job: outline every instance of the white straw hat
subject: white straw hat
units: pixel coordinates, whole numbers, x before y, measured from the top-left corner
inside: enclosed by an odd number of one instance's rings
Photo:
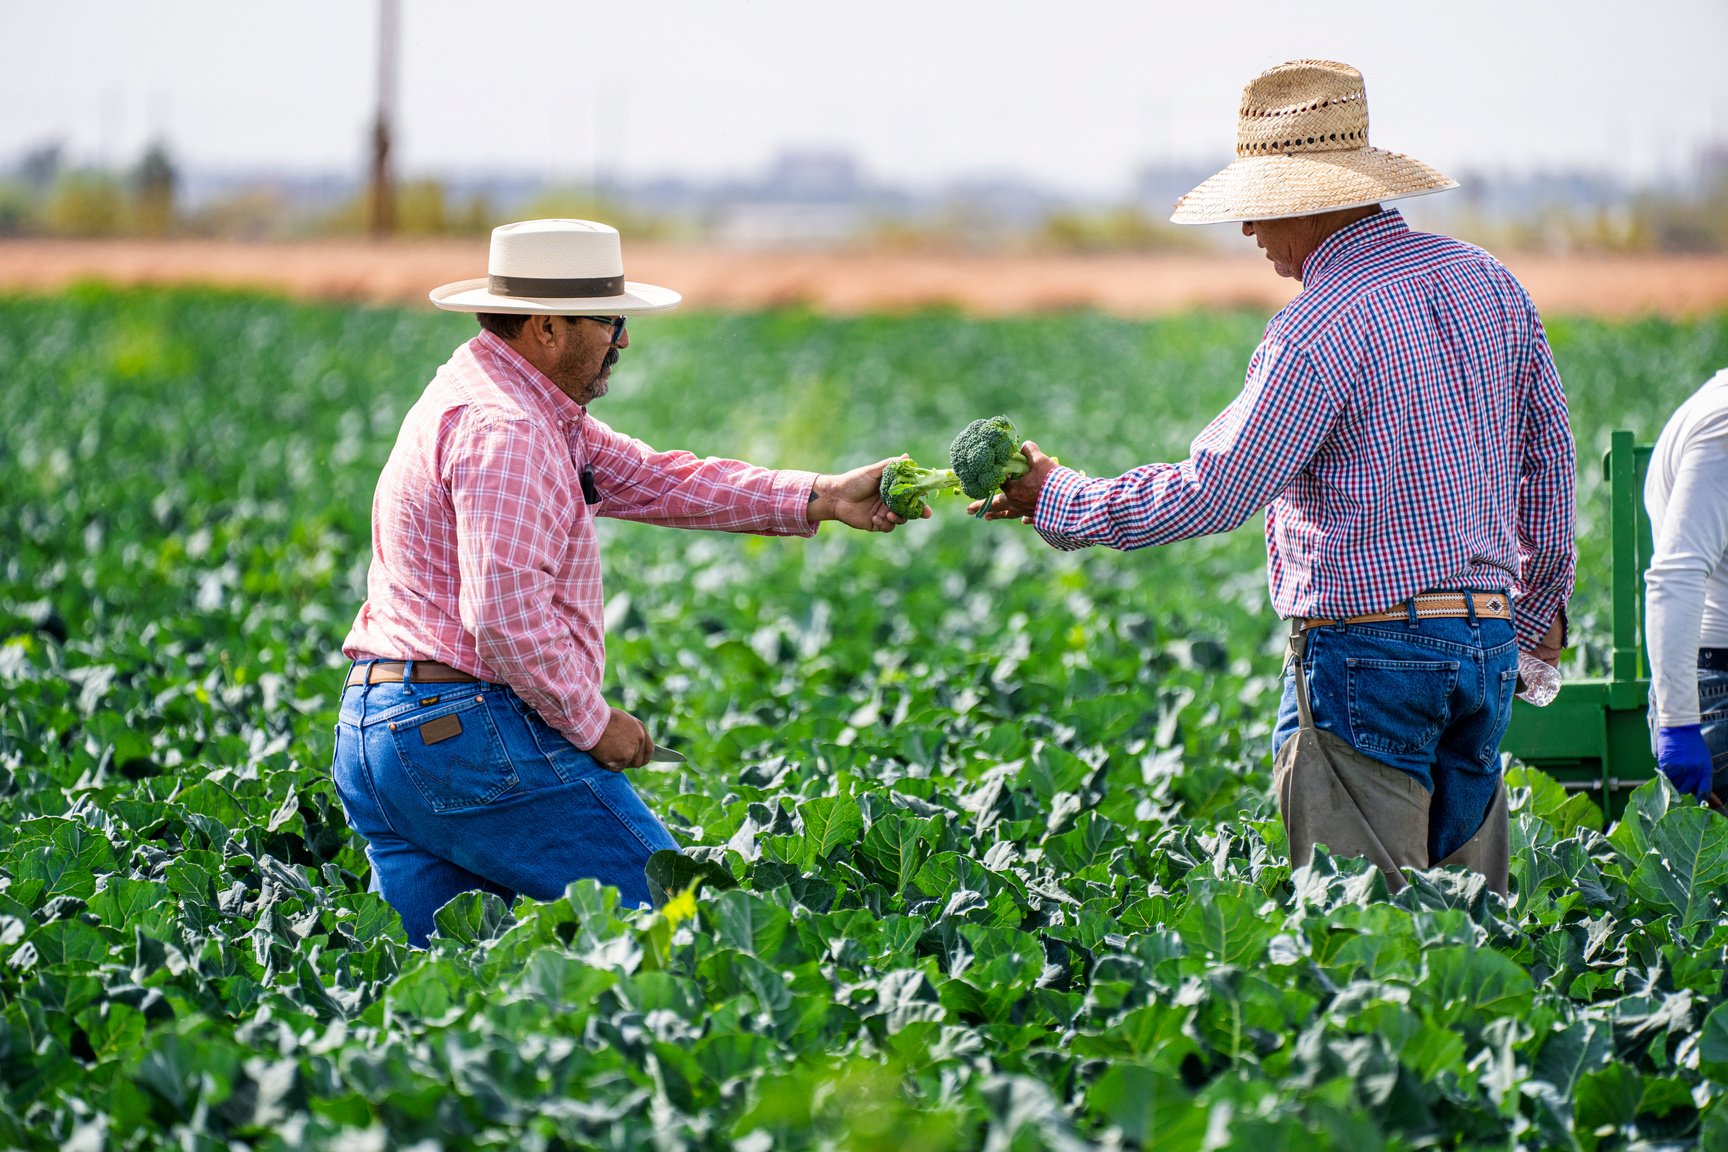
[[[1363,78],[1357,70],[1345,64],[1318,60],[1294,60],[1269,69],[1244,87],[1238,122],[1237,160],[1178,200],[1170,220],[1181,225],[1280,219],[1368,205],[1445,190],[1458,184],[1429,166],[1401,154],[1368,146],[1368,111]]]
[[[492,230],[487,277],[460,281],[435,288],[429,295],[435,306],[450,311],[531,314],[639,315],[673,309],[682,296],[671,289],[624,280],[619,232],[604,223],[570,219],[543,219],[507,224]]]

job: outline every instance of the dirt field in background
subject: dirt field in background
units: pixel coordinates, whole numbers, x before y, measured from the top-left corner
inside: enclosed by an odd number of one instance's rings
[[[839,314],[945,305],[980,314],[1090,308],[1131,317],[1221,306],[1271,312],[1290,298],[1296,285],[1276,277],[1256,253],[1234,258],[1184,255],[1012,256],[755,252],[639,245],[625,251],[629,277],[676,288],[695,309],[758,309],[800,304]],[[440,283],[484,274],[485,240],[375,243],[324,241],[295,244],[254,244],[193,241],[11,241],[0,241],[0,292],[53,291],[77,280],[98,279],[118,284],[191,283],[252,287],[302,297],[378,303],[424,303],[427,291]],[[1728,310],[1728,257],[1512,257],[1506,259],[1545,313],[1621,317],[1651,314],[1682,316]]]

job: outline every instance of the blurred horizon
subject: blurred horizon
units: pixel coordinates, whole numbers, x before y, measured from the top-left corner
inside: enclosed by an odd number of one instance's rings
[[[1120,0],[1084,0],[1057,16],[1032,4],[889,1],[862,11],[780,0],[721,6],[678,0],[640,7],[520,0],[477,12],[448,0],[391,1],[310,0],[291,9],[182,0],[123,7],[82,0],[35,6],[0,0],[0,235],[160,234],[286,238],[366,231],[376,121],[385,114],[395,231],[408,235],[469,235],[521,215],[608,214],[647,236],[773,247],[853,245],[1207,250],[1229,242],[1222,229],[1177,229],[1164,222],[1174,198],[1231,159],[1240,87],[1267,66],[1301,55],[1344,59],[1365,74],[1375,145],[1415,155],[1461,181],[1460,191],[1409,203],[1412,220],[1484,242],[1541,250],[1728,250],[1728,82],[1714,56],[1728,40],[1728,6],[1708,0],[1666,0],[1638,13],[1602,1],[1511,4],[1459,0],[1441,16],[1330,0],[1293,9],[1264,0],[1218,9],[1172,9]]]

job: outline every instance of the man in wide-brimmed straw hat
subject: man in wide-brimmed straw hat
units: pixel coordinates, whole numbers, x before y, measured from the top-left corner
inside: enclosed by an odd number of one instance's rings
[[[1004,486],[988,515],[1025,517],[1053,546],[1137,548],[1234,528],[1264,507],[1272,604],[1291,622],[1291,664],[1274,736],[1277,787],[1295,864],[1307,863],[1317,842],[1342,855],[1367,855],[1401,887],[1400,868],[1459,862],[1474,867],[1504,892],[1508,850],[1498,748],[1518,679],[1520,653],[1552,665],[1558,659],[1573,574],[1574,451],[1562,389],[1538,315],[1520,284],[1485,251],[1448,238],[1414,232],[1386,202],[1454,187],[1454,182],[1415,159],[1369,146],[1366,92],[1356,69],[1329,61],[1297,60],[1269,69],[1246,86],[1239,111],[1237,160],[1177,202],[1175,223],[1239,223],[1281,274],[1301,280],[1302,292],[1269,323],[1238,398],[1194,440],[1189,459],[1095,480],[1057,465],[1028,443],[1029,472]]]
[[[351,824],[366,838],[377,889],[401,915],[410,942],[424,944],[439,906],[468,889],[552,900],[579,877],[614,885],[630,905],[649,899],[644,867],[650,853],[677,845],[620,773],[658,754],[646,724],[602,698],[604,652],[601,565],[594,519],[603,516],[681,527],[808,537],[824,519],[883,533],[903,523],[878,497],[884,461],[839,475],[767,470],[744,462],[659,451],[609,428],[589,413],[629,341],[628,318],[672,309],[681,297],[668,289],[625,280],[619,233],[604,224],[578,220],[535,220],[499,227],[492,237],[487,277],[446,285],[430,293],[438,308],[477,314],[481,332],[456,350],[408,414],[376,489],[367,598],[343,647],[352,664],[342,697],[332,772]]]

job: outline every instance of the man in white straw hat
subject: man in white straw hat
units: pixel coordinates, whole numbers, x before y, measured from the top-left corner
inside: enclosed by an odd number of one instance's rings
[[[1302,292],[1272,319],[1249,363],[1244,391],[1194,441],[1187,461],[1145,465],[1119,477],[1090,479],[1025,446],[1031,468],[994,499],[990,517],[1021,516],[1054,546],[1137,548],[1232,529],[1264,507],[1272,604],[1291,622],[1291,661],[1274,736],[1275,780],[1296,866],[1310,861],[1314,843],[1373,860],[1401,888],[1401,868],[1462,862],[1504,893],[1509,862],[1498,749],[1518,679],[1519,657],[1557,662],[1573,575],[1574,450],[1563,391],[1536,311],[1520,284],[1485,251],[1445,237],[1414,232],[1385,202],[1456,186],[1424,163],[1370,146],[1364,81],[1353,67],[1304,59],[1274,67],[1247,84],[1239,110],[1237,160],[1178,201],[1172,219],[1179,224],[1239,223],[1281,274],[1301,281]]]
[[[604,516],[689,528],[808,537],[824,519],[886,533],[905,521],[882,505],[878,491],[884,461],[840,475],[770,470],[738,461],[659,451],[613,430],[590,414],[629,338],[627,318],[672,309],[681,297],[669,289],[625,280],[618,232],[607,225],[581,220],[536,220],[501,226],[492,235],[487,277],[442,286],[430,294],[438,308],[476,313],[482,332],[456,350],[408,414],[376,489],[367,598],[342,649],[353,662],[343,693],[333,761],[333,777],[351,823],[366,839],[376,887],[401,916],[410,942],[424,945],[438,907],[465,890],[553,899],[586,876],[616,887],[629,905],[649,900],[644,868],[650,853],[677,845],[620,772],[646,763],[658,751],[645,723],[602,698],[604,655],[601,566],[594,519]]]

